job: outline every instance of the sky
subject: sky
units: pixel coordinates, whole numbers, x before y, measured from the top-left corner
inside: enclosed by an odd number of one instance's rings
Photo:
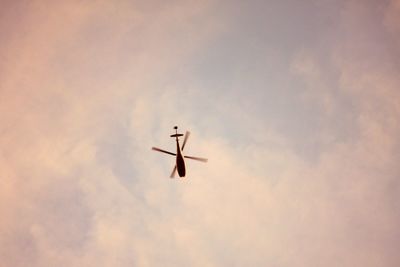
[[[45,266],[271,266],[279,267],[334,266],[400,266],[400,166],[400,0],[345,0],[193,1],[77,1],[12,1],[2,0],[0,13],[0,267]],[[154,146],[173,151],[176,143],[169,136],[176,124],[182,132],[190,130],[191,134],[184,152],[193,156],[208,157],[208,164],[188,160],[186,179],[169,179],[175,158],[150,150]]]

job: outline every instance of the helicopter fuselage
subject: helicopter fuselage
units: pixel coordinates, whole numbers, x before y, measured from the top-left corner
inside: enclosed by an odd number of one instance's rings
[[[176,159],[176,165],[178,173],[180,177],[185,177],[186,171],[184,158],[181,151],[178,139],[176,139],[177,148]]]

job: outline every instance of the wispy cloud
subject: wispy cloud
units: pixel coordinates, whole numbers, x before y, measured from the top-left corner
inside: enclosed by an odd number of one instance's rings
[[[397,250],[400,236],[397,227],[399,220],[399,151],[400,117],[398,63],[397,1],[380,4],[370,2],[346,1],[333,5],[308,2],[293,19],[284,24],[280,18],[290,15],[297,4],[292,2],[271,3],[267,21],[257,12],[268,7],[261,4],[246,5],[243,14],[221,2],[176,2],[166,5],[155,1],[147,4],[124,1],[117,3],[99,1],[95,3],[69,2],[54,4],[29,3],[7,4],[0,25],[6,41],[1,43],[0,129],[0,257],[4,266],[335,266],[398,266]],[[192,131],[186,153],[210,158],[208,164],[188,162],[188,179],[169,180],[168,175],[173,166],[173,158],[153,153],[149,148],[154,145],[173,150],[175,146],[168,137],[169,131],[176,124]],[[314,16],[321,25],[316,27],[308,18],[316,9],[327,16]],[[304,18],[305,23],[301,28],[289,23]],[[315,27],[315,36],[307,31],[307,27]],[[266,33],[273,32],[274,42]],[[280,24],[285,31],[279,34]]]

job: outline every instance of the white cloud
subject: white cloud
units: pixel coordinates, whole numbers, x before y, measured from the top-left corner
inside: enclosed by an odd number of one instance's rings
[[[212,4],[176,3],[170,7],[142,6],[131,15],[129,3],[117,5],[104,2],[95,5],[67,4],[41,20],[48,8],[33,5],[30,22],[37,20],[38,29],[9,45],[16,62],[8,70],[1,95],[0,212],[0,257],[7,266],[256,266],[397,266],[399,259],[395,248],[398,243],[398,170],[399,103],[397,70],[393,61],[369,55],[377,48],[355,42],[351,33],[358,32],[374,41],[378,37],[357,20],[338,40],[334,50],[326,49],[334,61],[325,64],[307,48],[301,48],[287,75],[293,75],[293,69],[304,82],[306,100],[320,117],[330,122],[345,113],[353,113],[355,125],[351,127],[352,136],[344,139],[332,138],[321,147],[316,160],[303,159],[293,146],[294,135],[286,134],[266,124],[262,114],[247,113],[246,106],[221,100],[221,93],[205,88],[193,77],[187,80],[175,79],[189,73],[182,70],[197,50],[206,50],[207,43],[224,27],[224,18],[216,18]],[[169,134],[173,124],[192,130],[186,153],[210,158],[207,164],[188,161],[188,178],[171,180],[167,177],[173,166],[173,158],[149,151],[152,145],[174,150]],[[372,14],[347,6],[340,21],[367,19]],[[327,122],[320,134],[335,137],[338,131]],[[341,111],[343,100],[351,102],[355,108]],[[337,80],[331,81],[331,67],[338,72]],[[363,57],[351,57],[354,50]]]

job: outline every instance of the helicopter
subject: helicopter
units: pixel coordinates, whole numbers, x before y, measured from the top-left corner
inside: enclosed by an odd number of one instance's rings
[[[209,159],[204,158],[189,156],[183,155],[182,152],[190,135],[190,131],[186,131],[182,145],[182,147],[180,147],[179,141],[179,137],[183,136],[183,134],[178,134],[177,130],[178,128],[177,126],[174,127],[175,131],[175,134],[170,135],[170,137],[174,137],[176,141],[177,150],[176,154],[156,147],[152,147],[152,150],[168,154],[174,156],[176,156],[176,163],[170,176],[170,178],[174,178],[177,171],[180,177],[184,178],[186,174],[185,159],[184,161],[185,158],[195,160],[202,162],[207,162],[208,160]]]

